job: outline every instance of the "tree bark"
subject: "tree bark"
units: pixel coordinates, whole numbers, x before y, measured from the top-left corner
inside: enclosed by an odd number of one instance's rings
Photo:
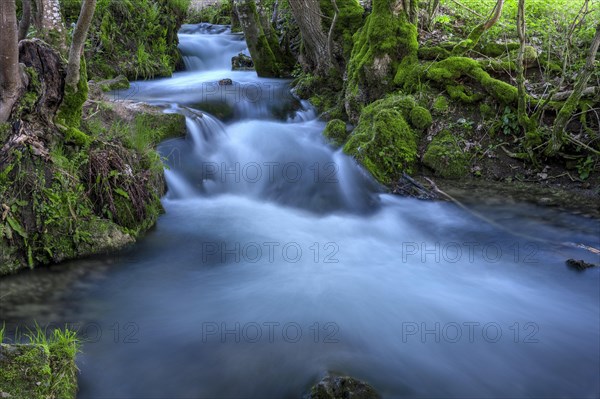
[[[18,40],[20,41],[26,38],[30,26],[31,18],[31,0],[22,0],[22,17],[19,23]]]
[[[0,90],[0,122],[6,122],[10,116],[13,107],[18,98],[21,85],[21,78],[19,64],[18,41],[18,35],[15,0],[0,0]]]
[[[559,112],[554,124],[551,142],[547,152],[550,156],[556,154],[562,146],[564,141],[564,131],[571,116],[578,106],[582,95],[592,74],[595,70],[596,55],[600,46],[600,22],[596,28],[596,32],[589,51],[585,66],[583,70],[578,77],[573,91]]]
[[[296,22],[300,30],[303,43],[305,68],[310,70],[316,74],[322,76],[326,76],[332,66],[328,50],[328,39],[322,27],[322,22],[320,6],[318,0],[289,0],[289,4]]]
[[[72,42],[69,53],[66,78],[66,84],[73,88],[76,88],[80,78],[80,62],[83,52],[84,46],[94,13],[97,0],[83,0],[79,17],[75,29],[74,29]]]
[[[66,41],[66,32],[60,11],[60,5],[59,0],[36,0],[36,14],[34,20],[39,37],[60,50],[63,54],[67,52]]]
[[[260,21],[260,17],[257,11],[255,0],[235,0],[234,2],[238,17],[247,42],[250,53],[254,63],[257,74],[264,77],[276,77],[280,75],[280,70],[278,62],[266,36]]]

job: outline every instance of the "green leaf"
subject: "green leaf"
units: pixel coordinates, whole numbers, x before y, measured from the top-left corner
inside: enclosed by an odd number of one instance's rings
[[[116,193],[127,199],[131,199],[130,198],[127,192],[120,188],[116,188],[114,189],[115,193]]]
[[[21,225],[17,220],[10,216],[9,217],[8,215],[7,220],[11,228],[16,232],[23,238],[27,239],[28,237],[27,233],[25,231]]]

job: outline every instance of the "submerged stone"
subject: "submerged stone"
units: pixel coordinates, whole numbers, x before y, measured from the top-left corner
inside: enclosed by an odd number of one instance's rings
[[[309,399],[337,399],[341,398],[364,399],[373,399],[380,398],[380,396],[371,385],[348,376],[336,376],[328,375],[312,387],[310,393],[306,398]]]

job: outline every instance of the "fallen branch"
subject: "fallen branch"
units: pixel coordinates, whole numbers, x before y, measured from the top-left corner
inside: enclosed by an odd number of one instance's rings
[[[432,190],[438,193],[449,200],[462,209],[466,211],[475,217],[499,229],[512,235],[530,240],[558,246],[576,248],[585,250],[595,254],[600,254],[600,249],[595,248],[584,244],[580,244],[569,242],[564,242],[560,243],[537,237],[515,232],[500,224],[490,219],[478,212],[471,209],[452,196],[443,191],[429,178],[425,177],[432,187]]]

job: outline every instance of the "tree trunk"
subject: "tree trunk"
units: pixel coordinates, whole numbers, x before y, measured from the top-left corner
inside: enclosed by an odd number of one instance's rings
[[[83,54],[84,45],[86,40],[89,28],[91,24],[95,9],[97,0],[84,0],[82,4],[80,14],[75,28],[73,33],[73,37],[69,53],[66,78],[66,84],[72,88],[76,88],[80,78],[80,61]]]
[[[19,23],[18,41],[20,41],[26,38],[30,26],[31,18],[31,0],[22,0],[22,17]]]
[[[235,0],[234,2],[238,17],[247,42],[250,53],[254,63],[257,74],[264,77],[275,77],[280,76],[280,68],[278,62],[266,36],[263,30],[254,0]]]
[[[305,68],[320,76],[326,76],[333,65],[329,56],[328,45],[328,38],[323,30],[320,5],[318,0],[289,0],[289,4],[296,22],[300,30],[303,44],[303,61]]]
[[[66,32],[60,11],[60,5],[59,0],[36,0],[36,14],[34,20],[39,37],[59,49],[64,55],[67,51],[66,42]]]
[[[578,77],[573,91],[559,112],[554,124],[551,142],[547,152],[550,156],[556,154],[560,149],[564,141],[564,131],[572,115],[577,108],[583,92],[591,76],[595,70],[596,55],[600,46],[600,23],[596,28],[596,32],[590,48],[585,67]]]
[[[348,64],[348,78],[345,90],[345,111],[352,122],[357,122],[363,106],[380,98],[398,86],[410,90],[416,81],[415,68],[418,61],[417,54],[418,50],[417,29],[416,25],[410,22],[410,4],[405,0],[373,0],[373,12],[368,16],[364,24],[354,36],[354,44],[350,60]]]
[[[9,118],[13,107],[18,98],[21,85],[21,77],[19,65],[18,40],[18,35],[15,0],[0,0],[0,90],[0,122],[6,122]]]

